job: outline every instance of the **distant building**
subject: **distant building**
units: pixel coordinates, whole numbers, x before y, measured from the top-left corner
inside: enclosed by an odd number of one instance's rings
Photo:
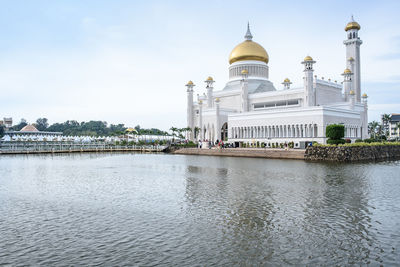
[[[12,127],[13,122],[12,118],[3,118],[3,120],[0,120],[0,125],[6,126],[4,127],[7,129],[9,128]]]
[[[391,116],[391,118],[389,122],[389,138],[391,139],[400,138],[400,127],[397,126],[400,126],[400,114],[396,113],[392,113]]]
[[[47,140],[51,140],[56,139],[62,135],[62,132],[55,132],[41,131],[37,130],[35,126],[31,125],[27,125],[24,127],[19,131],[6,131],[4,141],[9,141],[14,140],[21,141],[36,140],[40,141]]]

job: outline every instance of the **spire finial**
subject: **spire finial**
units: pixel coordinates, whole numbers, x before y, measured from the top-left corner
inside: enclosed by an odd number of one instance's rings
[[[248,21],[246,36],[245,34],[245,39],[248,40],[252,40],[253,37],[250,31],[250,28],[249,23]]]
[[[352,13],[351,17],[351,21],[354,22],[354,18]]]

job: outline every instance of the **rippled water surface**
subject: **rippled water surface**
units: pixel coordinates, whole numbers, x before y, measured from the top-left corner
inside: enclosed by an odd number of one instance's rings
[[[325,164],[300,161],[154,154],[69,154],[57,155],[0,156],[0,264],[21,265],[106,265],[163,265],[167,266],[254,265],[380,265],[400,264],[400,161],[352,164]]]

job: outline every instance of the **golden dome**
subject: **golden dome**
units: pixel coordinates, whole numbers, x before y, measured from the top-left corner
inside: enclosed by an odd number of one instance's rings
[[[229,57],[229,64],[231,64],[238,61],[251,60],[261,61],[267,63],[269,62],[269,57],[265,49],[259,44],[251,40],[247,40],[237,45],[232,51]]]
[[[199,100],[198,104],[199,103],[200,106],[203,102],[202,100]]]
[[[347,68],[344,70],[344,74],[351,74],[352,73],[350,69]]]
[[[193,85],[195,84],[190,80],[186,85],[188,86]]]
[[[345,28],[345,31],[347,31],[351,29],[355,29],[360,30],[361,27],[360,26],[357,22],[353,21],[352,21],[348,23]]]
[[[355,95],[355,93],[352,89],[349,93],[351,95]]]
[[[217,97],[215,100],[216,102],[220,102],[220,98]]]
[[[313,58],[310,56],[306,56],[304,59],[304,61],[313,61]]]
[[[354,61],[354,59],[355,58],[351,57],[347,60],[352,61]]]
[[[241,72],[241,74],[248,74],[248,70],[247,69],[243,69]]]
[[[213,78],[210,76],[209,76],[206,81],[213,81]]]
[[[363,98],[367,98],[368,97],[366,93],[365,92],[362,96]]]
[[[290,83],[290,79],[289,78],[285,78],[287,79],[284,79],[284,83]]]

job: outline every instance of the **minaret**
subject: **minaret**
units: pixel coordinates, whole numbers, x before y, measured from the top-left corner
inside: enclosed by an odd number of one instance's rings
[[[220,140],[221,127],[220,124],[220,98],[217,97],[215,100],[216,117],[215,128],[215,135],[214,140]]]
[[[287,78],[283,81],[282,85],[283,83],[284,89],[290,89],[290,86],[292,83],[289,78]]]
[[[212,77],[209,76],[205,82],[206,83],[207,95],[207,108],[212,108],[213,106],[213,83],[215,82]]]
[[[314,106],[316,105],[315,92],[313,84],[313,72],[314,72],[313,68],[313,64],[316,63],[310,56],[306,56],[308,57],[305,57],[303,62],[300,63],[304,64],[304,68],[305,76],[304,79],[304,85],[305,93],[304,106]]]
[[[346,68],[342,74],[344,77],[343,85],[344,89],[344,91],[345,101],[349,101],[349,94],[352,89],[352,78],[353,74],[350,69]]]
[[[192,141],[193,141],[194,135],[193,136],[194,130],[194,125],[193,99],[193,87],[195,86],[193,82],[191,81],[190,81],[186,84],[187,90],[187,126],[191,128],[191,130],[189,133],[187,138]]]
[[[248,79],[248,70],[245,69],[241,71],[242,78],[241,83],[241,108],[240,112],[247,112],[248,110],[248,82],[247,77]]]
[[[366,93],[365,92],[362,96],[362,102],[364,105],[364,113],[362,133],[362,139],[365,139],[369,137],[368,134],[368,103],[367,99],[368,97]]]
[[[199,110],[199,126],[198,126],[200,129],[199,135],[199,139],[201,140],[205,139],[203,137],[203,130],[202,115],[202,105],[203,103],[201,99],[199,102],[198,100]]]
[[[347,34],[347,40],[343,41],[346,47],[346,60],[347,68],[351,70],[353,74],[353,85],[352,87],[355,92],[356,100],[357,102],[361,102],[361,89],[360,66],[360,46],[362,43],[361,39],[358,36],[358,32],[361,28],[359,24],[354,20],[353,15],[350,22],[346,25],[345,30]]]
[[[349,94],[350,104],[351,109],[354,110],[354,109],[356,98],[354,90],[350,90]]]

